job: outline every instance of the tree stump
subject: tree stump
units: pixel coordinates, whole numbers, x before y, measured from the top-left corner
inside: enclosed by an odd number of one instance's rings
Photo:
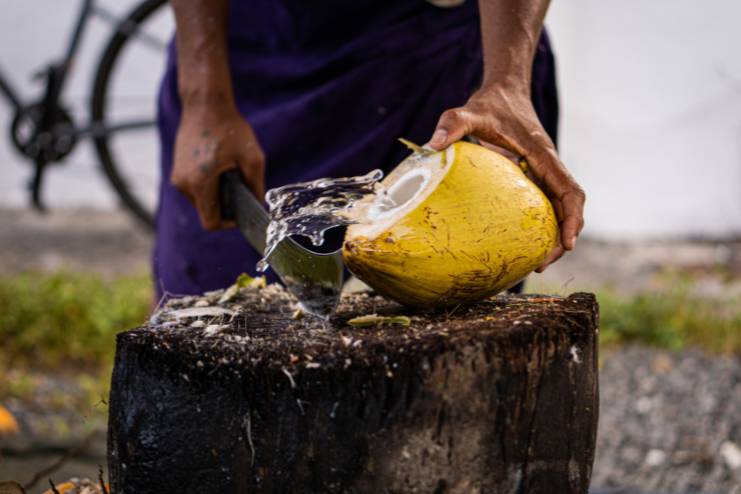
[[[119,334],[110,398],[108,459],[112,492],[305,493],[587,493],[593,460],[598,411],[597,349],[598,309],[593,295],[580,293],[568,297],[502,296],[473,305],[436,313],[415,312],[367,293],[346,297],[329,324],[308,316],[298,319],[293,299],[276,285],[265,288],[245,288],[229,294],[211,293],[205,299],[187,298],[173,300],[144,327]],[[388,324],[354,328],[347,320],[367,314],[410,316],[410,325]]]

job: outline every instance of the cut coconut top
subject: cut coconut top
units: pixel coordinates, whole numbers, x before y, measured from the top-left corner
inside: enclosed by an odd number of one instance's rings
[[[455,157],[455,147],[452,146],[440,152],[414,152],[390,173],[380,184],[384,191],[359,201],[354,207],[350,215],[357,223],[349,228],[348,237],[364,237],[374,239],[416,208],[437,188],[450,169]]]

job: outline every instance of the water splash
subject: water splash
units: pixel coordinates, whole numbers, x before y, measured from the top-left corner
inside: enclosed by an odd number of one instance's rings
[[[348,225],[358,222],[350,213],[351,208],[360,200],[370,195],[386,196],[386,191],[378,184],[384,174],[381,170],[376,169],[363,176],[336,178],[324,178],[312,181],[293,184],[270,190],[266,195],[266,200],[269,206],[269,215],[270,221],[267,231],[266,249],[256,268],[263,273],[268,267],[269,256],[280,242],[287,237],[297,235],[308,237],[314,246],[321,246],[324,242],[324,233],[331,228]]]

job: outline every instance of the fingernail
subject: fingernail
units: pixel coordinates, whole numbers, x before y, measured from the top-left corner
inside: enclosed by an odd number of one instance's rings
[[[448,132],[444,129],[440,128],[436,129],[429,143],[432,146],[439,146],[443,145],[446,141],[448,136]]]

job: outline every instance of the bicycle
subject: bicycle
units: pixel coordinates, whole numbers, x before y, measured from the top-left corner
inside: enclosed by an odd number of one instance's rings
[[[136,132],[153,131],[155,123],[153,116],[128,118],[118,121],[111,94],[114,83],[113,77],[121,64],[125,50],[134,39],[156,50],[163,59],[168,43],[146,32],[145,26],[156,18],[156,13],[166,4],[166,0],[144,0],[122,17],[96,4],[94,0],[81,0],[81,5],[62,59],[47,64],[34,78],[44,78],[45,84],[41,98],[25,102],[0,69],[0,93],[12,107],[14,114],[9,127],[12,142],[17,150],[34,165],[34,172],[29,184],[31,203],[38,210],[45,210],[42,192],[44,176],[50,164],[63,162],[83,138],[91,138],[103,173],[124,206],[137,218],[150,228],[154,226],[154,197],[156,188],[149,184],[136,183],[138,175],[124,169],[114,150],[114,140]],[[63,90],[71,72],[84,33],[92,16],[97,16],[113,25],[114,29],[107,42],[98,61],[89,102],[88,122],[81,126],[75,121],[67,103],[63,98]],[[154,104],[155,92],[147,96]]]

